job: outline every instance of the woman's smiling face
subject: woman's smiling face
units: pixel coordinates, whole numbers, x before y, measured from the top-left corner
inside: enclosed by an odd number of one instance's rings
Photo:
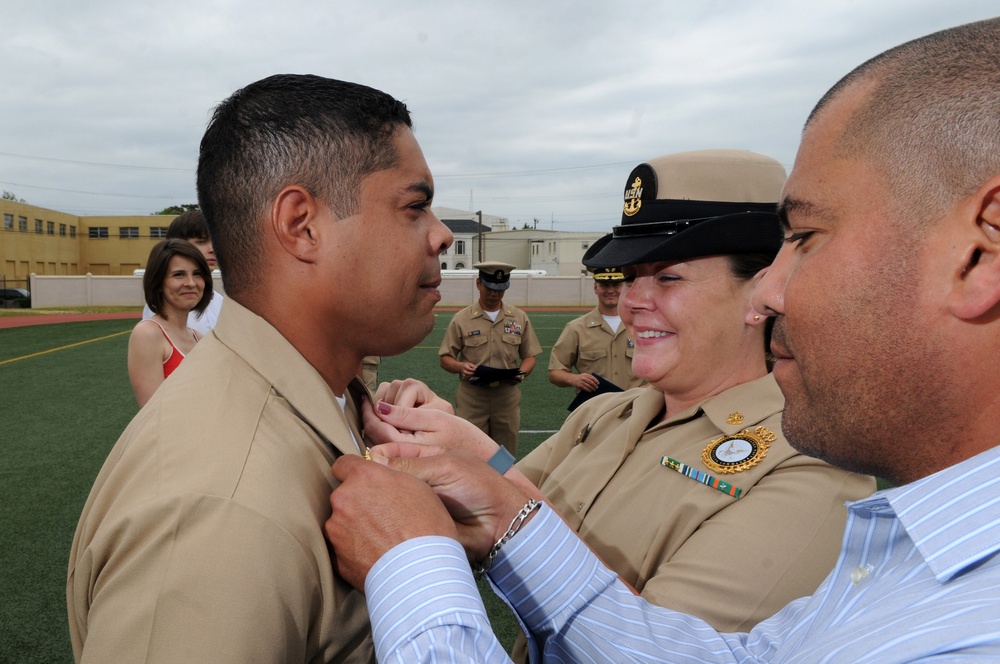
[[[205,278],[194,261],[182,255],[175,255],[170,258],[162,286],[164,303],[179,311],[187,312],[193,309],[201,300],[205,286]]]
[[[619,313],[635,343],[632,365],[634,373],[669,395],[687,395],[705,391],[712,393],[749,360],[758,361],[763,357],[763,342],[760,332],[745,322],[754,280],[742,282],[733,277],[727,257],[709,256],[678,262],[644,263],[624,268],[626,283],[619,305]]]

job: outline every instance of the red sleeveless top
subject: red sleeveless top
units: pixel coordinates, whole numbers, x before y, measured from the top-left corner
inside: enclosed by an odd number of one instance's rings
[[[163,362],[163,366],[164,378],[166,378],[179,366],[185,355],[175,347],[163,327],[156,321],[151,319],[147,319],[156,324],[160,329],[168,343],[171,349],[170,355]]]

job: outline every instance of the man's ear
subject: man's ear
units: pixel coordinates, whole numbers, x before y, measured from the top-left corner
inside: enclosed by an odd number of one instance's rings
[[[969,207],[962,206],[960,210],[968,209],[965,217],[970,223],[963,223],[959,236],[960,246],[964,245],[963,264],[949,296],[949,310],[961,319],[968,320],[979,318],[992,312],[1000,312],[1000,173],[985,183],[969,201]]]
[[[270,222],[272,231],[279,245],[288,253],[305,262],[313,262],[319,243],[321,228],[320,222],[329,216],[329,208],[301,185],[289,185],[280,191],[272,203]]]

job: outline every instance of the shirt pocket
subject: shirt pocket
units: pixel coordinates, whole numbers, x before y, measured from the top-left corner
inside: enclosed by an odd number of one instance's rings
[[[489,334],[481,334],[477,335],[464,337],[464,347],[466,348],[473,349],[481,347],[488,343],[489,338]]]
[[[580,359],[591,362],[601,360],[607,357],[607,349],[594,349],[596,350],[581,349],[579,353]]]

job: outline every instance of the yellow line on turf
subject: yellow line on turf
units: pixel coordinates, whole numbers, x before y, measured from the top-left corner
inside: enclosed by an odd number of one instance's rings
[[[82,345],[123,335],[131,332],[131,329],[120,332],[71,344],[64,346],[34,353],[27,355],[6,360],[0,361],[0,365],[6,364],[39,356],[67,349]]]

